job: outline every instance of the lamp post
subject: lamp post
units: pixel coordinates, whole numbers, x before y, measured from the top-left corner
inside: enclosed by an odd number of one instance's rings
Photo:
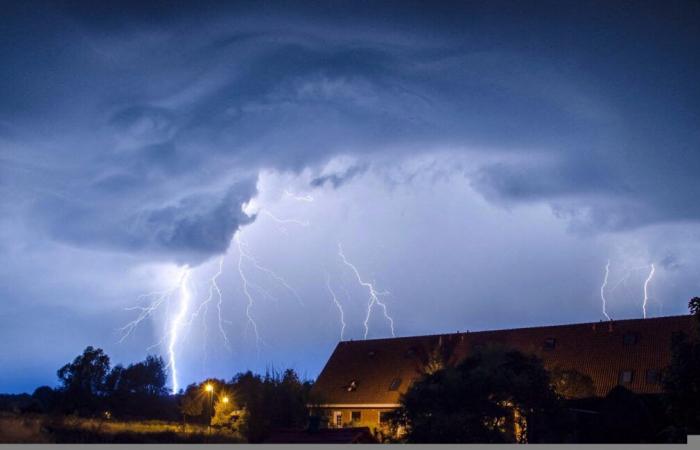
[[[205,389],[209,394],[209,411],[208,409],[209,414],[208,429],[208,434],[211,434],[211,423],[212,411],[213,405],[212,407],[213,399],[213,387],[210,382],[205,385]]]

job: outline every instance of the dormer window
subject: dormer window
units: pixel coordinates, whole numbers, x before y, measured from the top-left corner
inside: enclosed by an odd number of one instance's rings
[[[346,387],[345,385],[345,390],[348,392],[353,392],[357,390],[358,384],[357,380],[352,380]]]
[[[625,333],[623,337],[623,344],[628,346],[631,345],[635,345],[638,341],[638,337],[636,333]]]
[[[543,348],[546,350],[552,350],[555,348],[556,344],[556,339],[554,338],[548,338],[544,340]]]
[[[631,384],[633,380],[633,371],[631,370],[624,370],[619,373],[619,384]]]
[[[646,372],[646,382],[649,384],[660,384],[662,379],[661,375],[661,371],[658,369],[648,369]]]

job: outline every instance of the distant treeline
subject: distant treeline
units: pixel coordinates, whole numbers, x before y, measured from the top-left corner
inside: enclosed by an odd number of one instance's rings
[[[251,372],[239,373],[229,380],[211,379],[192,384],[176,395],[170,395],[166,387],[167,375],[166,365],[161,357],[149,356],[143,361],[131,364],[110,366],[110,359],[102,349],[89,346],[80,355],[57,371],[59,387],[40,386],[32,394],[0,395],[0,410],[18,413],[40,413],[52,415],[72,415],[80,417],[98,417],[103,419],[180,421],[184,424],[211,424],[239,433],[250,442],[257,442],[265,438],[272,429],[280,427],[302,427],[306,424],[308,395],[312,382],[302,381],[291,368],[281,373],[271,371],[262,376]]]

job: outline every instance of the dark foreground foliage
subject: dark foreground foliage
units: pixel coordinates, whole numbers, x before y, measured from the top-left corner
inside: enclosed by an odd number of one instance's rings
[[[447,367],[427,375],[413,386],[403,397],[402,404],[393,417],[394,426],[405,428],[407,442],[475,443],[534,442],[553,442],[566,440],[565,411],[551,385],[549,375],[538,358],[495,346],[482,349],[455,367]]]
[[[229,442],[232,435],[241,436],[250,442],[262,442],[274,428],[304,428],[308,417],[306,406],[311,383],[300,379],[293,370],[268,373],[263,376],[248,372],[238,374],[228,381],[212,379],[191,385],[176,395],[170,395],[166,387],[167,375],[164,361],[159,357],[149,356],[143,361],[126,366],[118,365],[110,368],[110,358],[100,349],[89,346],[72,361],[59,369],[57,373],[60,384],[57,388],[42,386],[36,389],[32,395],[0,395],[0,410],[25,415],[42,415],[47,417],[95,419],[107,423],[119,421],[135,423],[145,420],[158,420],[181,424],[182,428],[212,425],[213,435],[226,435]],[[170,431],[139,433],[128,430],[107,433],[100,429],[87,429],[83,427],[66,427],[58,420],[43,427],[49,432],[51,441],[64,442],[205,442],[195,433]],[[209,384],[211,391],[204,389]]]

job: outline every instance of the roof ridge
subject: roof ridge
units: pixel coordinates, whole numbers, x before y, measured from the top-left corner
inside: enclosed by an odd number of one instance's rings
[[[602,320],[595,322],[587,322],[547,325],[525,326],[526,327],[511,328],[493,329],[473,331],[468,330],[463,332],[462,331],[449,333],[440,333],[421,335],[402,336],[382,338],[351,340],[340,341],[338,345],[351,342],[355,343],[360,342],[368,342],[393,341],[401,339],[414,339],[445,336],[455,336],[468,334],[513,331],[547,329],[577,326],[591,326],[611,323],[612,324],[636,322],[653,322],[670,319],[691,318],[691,314],[681,314],[683,315],[664,316],[645,318],[639,318],[615,320],[606,321]]]

